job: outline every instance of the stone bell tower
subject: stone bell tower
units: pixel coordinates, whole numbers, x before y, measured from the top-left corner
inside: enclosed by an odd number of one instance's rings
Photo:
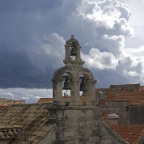
[[[77,39],[75,39],[74,35],[71,35],[71,38],[66,41],[65,48],[65,58],[63,61],[65,65],[64,67],[61,67],[54,72],[52,80],[53,84],[53,96],[54,100],[59,102],[59,103],[63,104],[62,91],[63,90],[70,90],[70,104],[71,106],[76,105],[80,105],[80,91],[82,91],[85,93],[86,99],[86,105],[93,105],[93,101],[95,100],[95,86],[96,80],[94,80],[94,77],[91,71],[86,68],[83,68],[84,61],[81,59],[80,52],[81,47]]]

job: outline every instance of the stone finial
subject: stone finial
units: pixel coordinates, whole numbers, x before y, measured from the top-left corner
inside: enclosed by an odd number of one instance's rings
[[[71,38],[74,38],[74,35],[72,33]]]

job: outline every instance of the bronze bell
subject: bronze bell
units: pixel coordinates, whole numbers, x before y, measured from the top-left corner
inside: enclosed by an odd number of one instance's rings
[[[70,56],[71,55],[72,56],[76,56],[77,54],[76,48],[72,47],[71,50]]]
[[[76,56],[77,54],[77,50],[74,43],[72,41],[71,44],[71,50],[70,55],[72,56]]]
[[[80,86],[80,91],[87,91],[87,88],[86,83],[81,83]]]
[[[86,82],[84,77],[82,77],[82,81],[80,85],[80,91],[87,91],[87,89]]]
[[[66,82],[65,80],[63,89],[66,90],[70,90],[71,89],[70,84],[67,80]]]
[[[69,76],[65,76],[64,86],[63,89],[66,90],[70,90],[71,89],[69,80]]]

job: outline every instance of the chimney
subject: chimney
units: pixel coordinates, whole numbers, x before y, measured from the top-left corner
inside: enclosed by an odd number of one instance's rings
[[[118,125],[118,121],[119,117],[117,114],[113,113],[112,113],[107,116],[108,122],[108,124],[113,125]]]

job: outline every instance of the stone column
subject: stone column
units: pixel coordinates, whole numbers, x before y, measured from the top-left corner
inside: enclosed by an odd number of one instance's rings
[[[86,94],[87,98],[87,105],[93,105],[93,104],[95,100],[95,85],[96,81],[94,80],[89,80],[87,83],[88,90]]]
[[[53,95],[54,101],[58,101],[59,103],[63,103],[62,94],[61,81],[53,81]]]
[[[77,46],[77,51],[76,60],[80,60],[80,46]]]
[[[71,86],[71,101],[70,105],[80,105],[80,100],[79,87],[79,81],[72,81]]]
[[[67,64],[70,60],[71,59],[70,56],[70,47],[65,45],[65,56],[64,63]]]

